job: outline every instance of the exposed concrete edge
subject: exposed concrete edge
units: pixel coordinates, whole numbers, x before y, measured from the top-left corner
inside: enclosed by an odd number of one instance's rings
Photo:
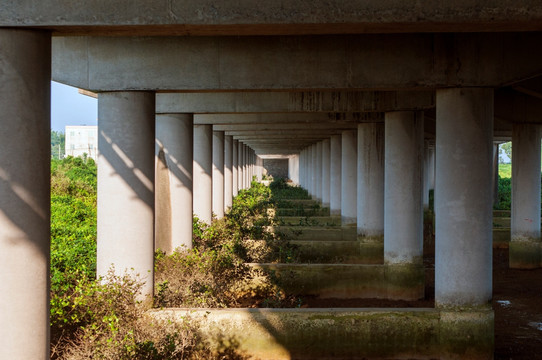
[[[199,330],[200,336],[215,349],[229,345],[239,353],[258,359],[326,359],[405,358],[428,359],[442,358],[453,359],[492,359],[494,343],[494,314],[492,310],[448,311],[430,308],[389,309],[373,308],[311,309],[177,309],[150,310],[150,316],[168,321],[188,321]]]
[[[425,282],[425,269],[422,264],[416,265],[359,264],[247,264],[251,267],[271,274],[273,281],[288,294],[317,296],[321,298],[375,298],[397,300],[416,300],[424,298]],[[253,284],[246,285],[250,287],[257,287],[261,284],[255,279]]]

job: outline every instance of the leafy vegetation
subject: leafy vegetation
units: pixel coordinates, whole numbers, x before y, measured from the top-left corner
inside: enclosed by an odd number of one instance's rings
[[[65,151],[65,135],[63,132],[51,131],[51,153],[52,159],[57,160],[61,159],[64,157]]]

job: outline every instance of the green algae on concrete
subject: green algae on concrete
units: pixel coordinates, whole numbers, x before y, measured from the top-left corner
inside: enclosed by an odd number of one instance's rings
[[[439,326],[440,335],[441,349],[446,353],[456,355],[452,358],[465,360],[474,359],[493,359],[494,339],[494,312],[488,308],[483,310],[478,309],[457,311],[451,311],[441,310]]]
[[[285,225],[298,226],[341,226],[341,218],[338,216],[283,216],[278,219],[281,223]]]
[[[398,265],[370,265],[348,264],[249,264],[254,268],[269,272],[273,281],[287,293],[299,296],[307,295],[325,298],[374,298],[398,300],[416,300],[424,297],[424,280],[425,272],[423,266]]]
[[[332,263],[355,264],[383,264],[383,243],[364,243],[358,240],[350,241],[352,240],[344,241],[340,240],[332,241],[298,240],[291,240],[289,243],[296,246],[298,251],[299,261],[306,263]]]
[[[347,226],[340,227],[336,226],[324,227],[316,227],[312,226],[308,227],[290,226],[274,226],[272,229],[273,232],[279,232],[293,240],[318,240],[331,241],[340,240],[338,241],[356,240],[356,228]]]
[[[509,247],[510,239],[510,228],[494,228],[492,232],[493,234],[493,247],[496,248],[507,248]]]
[[[541,267],[542,261],[542,245],[540,239],[528,238],[523,238],[519,239],[512,239],[509,244],[509,264],[510,268],[523,269],[532,269]]]
[[[487,310],[462,312],[442,311],[435,309],[345,309],[174,309],[154,310],[150,312],[151,316],[175,321],[182,321],[187,318],[199,329],[201,338],[216,349],[221,348],[228,344],[239,353],[258,359],[458,359],[491,359],[493,355],[493,311]]]
[[[494,217],[493,220],[493,227],[496,228],[510,228],[511,218],[509,217]]]
[[[511,215],[511,211],[509,210],[493,210],[493,217],[510,217]]]

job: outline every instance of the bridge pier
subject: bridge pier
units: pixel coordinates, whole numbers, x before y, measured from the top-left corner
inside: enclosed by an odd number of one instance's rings
[[[194,125],[194,141],[193,164],[193,196],[194,200],[193,207],[194,214],[204,223],[211,224],[212,216],[212,206],[213,202],[212,197],[213,186],[212,179],[212,160],[213,136],[212,125]]]
[[[509,250],[509,263],[511,268],[529,269],[541,267],[541,259],[540,223],[541,211],[540,203],[541,187],[540,174],[541,170],[540,129],[538,124],[527,124],[513,123],[512,147],[512,191],[511,214],[511,240]]]
[[[356,202],[357,196],[357,144],[357,137],[356,130],[346,130],[342,132],[341,142],[342,140],[341,155],[341,220],[343,225],[356,225],[357,219],[357,206]]]
[[[170,255],[176,248],[192,249],[193,180],[193,114],[157,114],[156,119],[156,150],[157,164],[155,176],[155,249],[161,249]]]
[[[112,267],[118,276],[127,273],[138,276],[145,284],[142,290],[142,296],[153,295],[154,243],[154,204],[155,94],[151,92],[108,92],[99,94],[98,100],[99,132],[98,148],[99,152],[97,184],[98,189],[97,216],[97,276],[106,276]]]
[[[212,211],[218,220],[224,217],[224,131],[213,131],[212,150]]]
[[[50,226],[50,110],[51,36],[48,32],[8,29],[0,29],[0,155],[0,232],[0,325],[0,359],[31,359],[42,360],[49,359],[50,338],[49,309]]]

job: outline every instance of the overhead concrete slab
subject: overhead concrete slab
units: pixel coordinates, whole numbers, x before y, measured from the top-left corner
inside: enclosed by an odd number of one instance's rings
[[[460,2],[424,2],[422,6],[418,1],[410,0],[381,1],[377,0],[354,1],[331,0],[266,2],[254,1],[222,1],[218,3],[212,0],[164,0],[152,1],[142,0],[88,1],[75,3],[71,0],[18,0],[4,4],[0,13],[0,25],[7,26],[43,27],[61,34],[151,35],[233,35],[350,33],[383,32],[393,33],[418,31],[422,32],[467,31],[471,32],[512,30],[519,31],[542,30],[542,6],[537,0],[528,0],[481,2],[474,0],[464,0]]]
[[[433,107],[435,103],[435,94],[431,91],[306,91],[302,92],[233,92],[211,93],[157,93],[157,113],[172,113],[185,112],[201,114],[224,113],[265,113],[320,112],[327,113],[329,120],[350,120],[349,115],[354,120],[363,120],[370,116],[366,112],[383,112],[395,110],[419,110]],[[195,117],[195,121],[210,121],[214,124],[232,122],[229,117],[207,117],[199,115]],[[246,118],[238,117],[235,121],[241,121]],[[265,121],[269,122],[273,117],[266,117]],[[254,118],[261,122],[262,118]]]
[[[542,48],[531,46],[542,41],[542,33],[458,33],[454,34],[397,34],[379,35],[260,37],[58,37],[53,39],[53,80],[83,89],[97,91],[134,90],[222,91],[321,90],[416,90],[455,86],[503,86],[542,74]]]

